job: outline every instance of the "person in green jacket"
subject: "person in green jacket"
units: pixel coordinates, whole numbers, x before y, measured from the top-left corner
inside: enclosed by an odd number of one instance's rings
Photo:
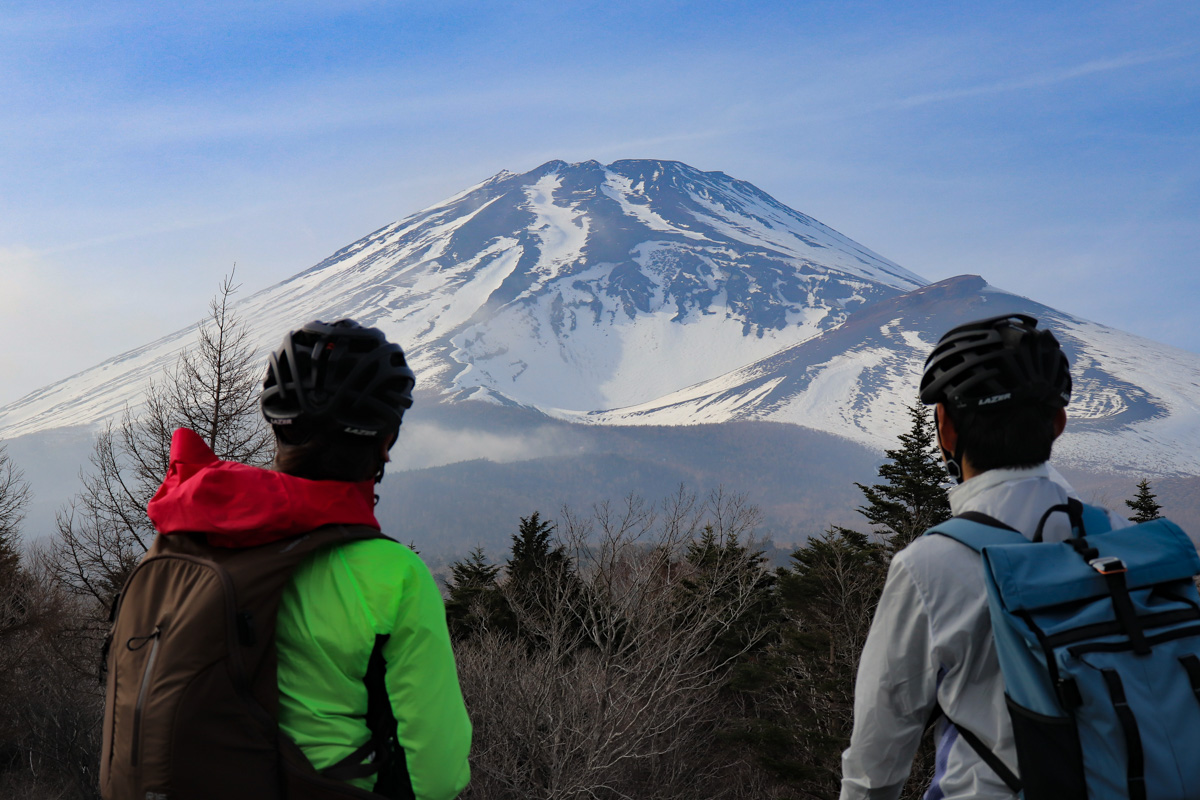
[[[315,552],[298,566],[281,596],[277,625],[279,724],[319,772],[387,797],[450,800],[468,785],[471,726],[461,694],[440,591],[427,567],[411,549],[390,539],[378,538],[331,546]],[[260,405],[278,440],[274,470],[306,481],[359,483],[368,497],[381,479],[405,411],[411,406],[414,377],[399,346],[388,342],[381,331],[346,320],[328,324],[313,321],[290,333],[270,359]]]

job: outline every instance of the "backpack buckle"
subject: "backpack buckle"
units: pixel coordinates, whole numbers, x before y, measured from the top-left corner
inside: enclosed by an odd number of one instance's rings
[[[1127,568],[1119,557],[1112,556],[1100,557],[1089,560],[1088,564],[1100,574],[1104,575],[1117,574],[1127,572]]]

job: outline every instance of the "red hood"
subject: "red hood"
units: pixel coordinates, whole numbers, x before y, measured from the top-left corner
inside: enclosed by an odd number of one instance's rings
[[[373,484],[370,480],[357,483],[309,480],[274,471],[218,459],[199,434],[181,427],[173,435],[168,473],[146,510],[159,533],[204,532],[212,546],[247,547],[263,544],[308,531],[326,524],[354,524],[380,528],[373,512]]]

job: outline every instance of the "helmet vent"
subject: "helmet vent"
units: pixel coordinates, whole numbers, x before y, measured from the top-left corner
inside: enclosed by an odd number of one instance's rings
[[[399,345],[389,342],[380,330],[362,327],[350,319],[334,323],[312,322],[288,334],[280,348],[271,355],[260,401],[264,417],[273,424],[296,424],[306,428],[326,428],[353,432],[358,436],[388,437],[400,426],[404,411],[411,406],[415,377],[409,368]]]

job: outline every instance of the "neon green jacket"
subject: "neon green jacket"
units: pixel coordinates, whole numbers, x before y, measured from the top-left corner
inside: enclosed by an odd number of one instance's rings
[[[464,705],[448,633],[442,596],[429,570],[415,553],[394,541],[374,539],[333,546],[313,554],[299,566],[281,598],[277,627],[279,724],[319,771],[333,765],[371,738],[365,722],[367,692],[363,679],[377,633],[391,635],[385,646],[386,684],[415,797],[419,800],[449,800],[459,794],[469,782],[468,755],[472,730]],[[354,785],[370,791],[375,778],[353,780]]]

